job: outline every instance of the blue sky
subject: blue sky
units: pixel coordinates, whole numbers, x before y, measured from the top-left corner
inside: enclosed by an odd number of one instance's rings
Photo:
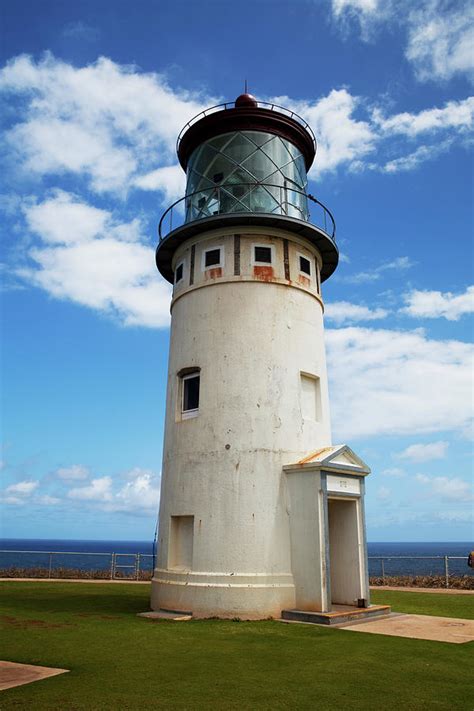
[[[183,193],[184,181],[174,153],[175,137],[184,123],[203,108],[239,95],[246,77],[256,98],[277,100],[306,117],[318,138],[318,155],[310,176],[310,189],[335,215],[342,263],[324,288],[326,334],[334,442],[347,442],[372,467],[367,496],[368,538],[373,541],[451,541],[472,539],[472,237],[472,185],[473,69],[472,10],[465,1],[320,0],[229,2],[148,0],[63,3],[17,1],[6,7],[0,78],[4,120],[2,280],[3,322],[2,526],[5,537],[149,539],[153,537],[159,492],[169,320],[169,289],[153,267],[156,226],[164,208]]]

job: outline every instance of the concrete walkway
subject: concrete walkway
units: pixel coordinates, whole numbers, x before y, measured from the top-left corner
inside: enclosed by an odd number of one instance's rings
[[[41,680],[42,679],[68,672],[70,670],[55,668],[51,668],[10,662],[4,661],[0,661],[0,690],[3,690]]]
[[[402,637],[446,642],[458,644],[474,641],[474,620],[468,620],[457,618],[451,618],[412,614],[392,614],[391,616],[372,621],[346,625],[340,629],[353,631]]]

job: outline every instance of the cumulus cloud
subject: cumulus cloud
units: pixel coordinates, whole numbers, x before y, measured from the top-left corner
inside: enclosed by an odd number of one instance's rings
[[[381,471],[381,474],[384,476],[399,478],[403,478],[406,476],[406,472],[403,470],[397,467],[393,467],[391,468],[387,468]]]
[[[363,305],[359,305],[344,301],[338,302],[330,302],[325,304],[325,318],[339,325],[364,321],[371,321],[385,318],[389,312],[381,308],[371,309]]]
[[[416,75],[422,81],[433,79],[447,80],[456,75],[463,74],[473,79],[474,73],[474,6],[470,2],[461,0],[455,3],[450,3],[445,0],[427,0],[411,10],[408,16],[408,40],[405,57],[413,64]]]
[[[458,477],[450,477],[440,476],[430,477],[423,474],[417,474],[415,478],[417,482],[425,486],[429,489],[431,495],[435,496],[439,496],[443,499],[449,499],[464,502],[472,500],[471,486],[468,482]]]
[[[331,409],[335,440],[343,441],[380,434],[390,435],[465,430],[472,416],[470,399],[467,395],[472,385],[472,362],[473,348],[468,344],[457,341],[438,341],[427,338],[421,331],[408,332],[356,327],[326,330],[327,355],[331,395]]]
[[[343,276],[338,278],[342,281],[352,284],[361,284],[368,283],[380,280],[386,271],[401,271],[409,269],[414,266],[415,263],[406,256],[401,256],[383,263],[374,267],[369,271],[363,271]]]
[[[409,293],[404,295],[406,306],[400,310],[401,312],[416,318],[444,318],[451,321],[458,321],[464,314],[474,313],[474,286],[469,286],[464,293],[456,295],[449,292],[414,290]]]
[[[474,73],[474,8],[468,0],[461,0],[455,3],[448,0],[420,0],[415,4],[406,0],[332,0],[332,13],[335,21],[346,35],[355,26],[359,27],[362,40],[367,41],[372,40],[378,28],[384,24],[401,27],[406,36],[405,57],[412,66],[416,77],[421,81],[434,80],[448,80],[457,75],[462,75],[472,78]]]
[[[122,512],[131,513],[142,512],[157,513],[159,500],[159,479],[151,470],[135,468],[125,474],[125,483],[117,488],[117,481],[108,476],[94,478],[86,485],[73,488],[67,494],[68,498],[83,502],[88,502],[110,512]]]
[[[184,91],[171,89],[162,75],[141,72],[135,67],[119,65],[103,56],[89,66],[76,68],[48,54],[39,63],[26,55],[14,58],[0,71],[0,90],[25,99],[21,120],[7,132],[6,139],[21,161],[25,169],[38,175],[68,173],[84,177],[93,191],[125,193],[132,182],[156,168],[175,162],[175,141],[181,127],[192,117],[206,107],[217,102],[213,97],[203,97]]]
[[[427,444],[415,444],[411,445],[397,455],[402,459],[406,459],[415,462],[422,462],[445,458],[449,444],[447,441],[438,441]]]
[[[29,480],[25,480],[11,485],[5,488],[6,493],[10,495],[29,496],[32,492],[36,490],[39,485],[38,481]]]
[[[72,488],[68,493],[68,498],[85,501],[96,501],[102,503],[109,502],[112,498],[112,478],[109,476],[106,476],[92,479],[90,483],[84,486]]]
[[[169,310],[170,288],[158,275],[155,267],[153,250],[139,220],[126,223],[117,222],[110,212],[88,205],[75,196],[61,191],[55,191],[50,197],[38,204],[27,203],[24,208],[27,224],[40,238],[39,244],[29,249],[30,264],[17,269],[17,274],[27,282],[43,289],[56,298],[67,299],[113,316],[126,326],[162,327],[169,323]]]
[[[29,502],[33,493],[35,492],[39,485],[39,481],[33,480],[24,480],[8,486],[0,493],[0,501],[8,505],[21,506]]]
[[[72,465],[68,467],[62,467],[57,470],[56,474],[59,478],[67,481],[76,480],[83,480],[88,478],[90,474],[88,468],[81,465]]]

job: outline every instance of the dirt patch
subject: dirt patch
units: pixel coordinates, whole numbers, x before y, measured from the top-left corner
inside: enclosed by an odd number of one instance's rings
[[[14,617],[2,615],[0,618],[0,622],[3,622],[4,624],[24,629],[29,628],[40,628],[49,629],[73,626],[72,623],[56,623],[46,622],[42,620],[30,619],[19,619]]]

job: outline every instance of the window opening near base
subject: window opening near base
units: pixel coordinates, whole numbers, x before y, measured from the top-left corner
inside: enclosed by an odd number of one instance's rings
[[[183,418],[188,418],[197,415],[199,410],[200,384],[200,374],[195,372],[181,377],[181,412]]]

